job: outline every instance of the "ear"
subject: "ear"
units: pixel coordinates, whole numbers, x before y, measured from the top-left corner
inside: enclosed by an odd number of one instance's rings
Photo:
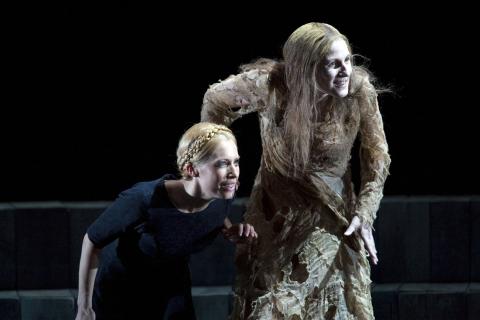
[[[199,175],[198,170],[192,165],[194,164],[188,163],[185,169],[189,176],[192,177],[198,177]]]

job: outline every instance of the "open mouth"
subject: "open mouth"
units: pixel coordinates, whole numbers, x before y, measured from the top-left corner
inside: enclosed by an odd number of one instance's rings
[[[236,189],[237,183],[235,182],[229,182],[227,183],[222,183],[220,186],[221,189],[227,191],[235,191]]]
[[[342,79],[334,81],[334,85],[338,87],[343,87],[347,85],[349,81],[349,79],[347,78],[343,78],[345,79]]]

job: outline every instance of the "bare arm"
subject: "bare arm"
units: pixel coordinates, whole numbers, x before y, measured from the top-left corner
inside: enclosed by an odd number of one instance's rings
[[[85,234],[82,245],[80,264],[79,269],[79,287],[77,304],[78,306],[78,310],[76,320],[84,319],[86,320],[95,319],[92,307],[92,298],[94,283],[98,267],[98,259],[101,249],[97,249],[88,237],[89,235]]]

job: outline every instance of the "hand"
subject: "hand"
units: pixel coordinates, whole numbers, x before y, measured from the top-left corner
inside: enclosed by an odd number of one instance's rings
[[[360,231],[360,235],[370,256],[370,258],[373,264],[376,265],[378,264],[377,251],[376,249],[371,226],[364,224],[362,225],[358,216],[354,216],[352,220],[350,225],[344,234],[344,235],[348,236],[352,235],[352,233]]]
[[[238,95],[236,96],[235,97],[235,106],[240,107],[244,107],[250,105],[250,102],[243,96]]]
[[[258,238],[258,235],[252,225],[245,223],[241,223],[239,224],[235,224],[230,226],[232,227],[222,229],[222,232],[225,238],[231,241],[236,243],[241,242],[245,242],[246,240],[250,240],[256,238]]]
[[[75,320],[95,320],[95,314],[92,308],[91,307],[89,308],[79,308],[76,316]]]

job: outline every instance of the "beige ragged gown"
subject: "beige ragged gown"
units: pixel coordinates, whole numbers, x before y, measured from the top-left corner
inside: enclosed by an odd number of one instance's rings
[[[263,150],[260,166],[254,185],[245,217],[246,221],[255,227],[260,238],[251,245],[239,245],[236,254],[237,272],[233,313],[230,319],[374,319],[370,291],[370,268],[362,241],[358,236],[348,237],[343,236],[354,211],[367,223],[372,224],[382,196],[383,185],[388,172],[390,160],[375,92],[367,79],[357,94],[334,107],[324,110],[316,123],[310,165],[300,178],[292,178],[289,172],[288,150],[285,146],[281,126],[281,114],[275,103],[275,92],[268,94],[268,69],[253,69],[212,85],[205,94],[201,120],[230,125],[233,121],[250,112],[258,112]],[[351,151],[355,138],[359,133],[361,140],[361,184],[359,194],[355,197],[351,181],[349,165]],[[245,106],[236,109],[232,107],[242,100]]]

